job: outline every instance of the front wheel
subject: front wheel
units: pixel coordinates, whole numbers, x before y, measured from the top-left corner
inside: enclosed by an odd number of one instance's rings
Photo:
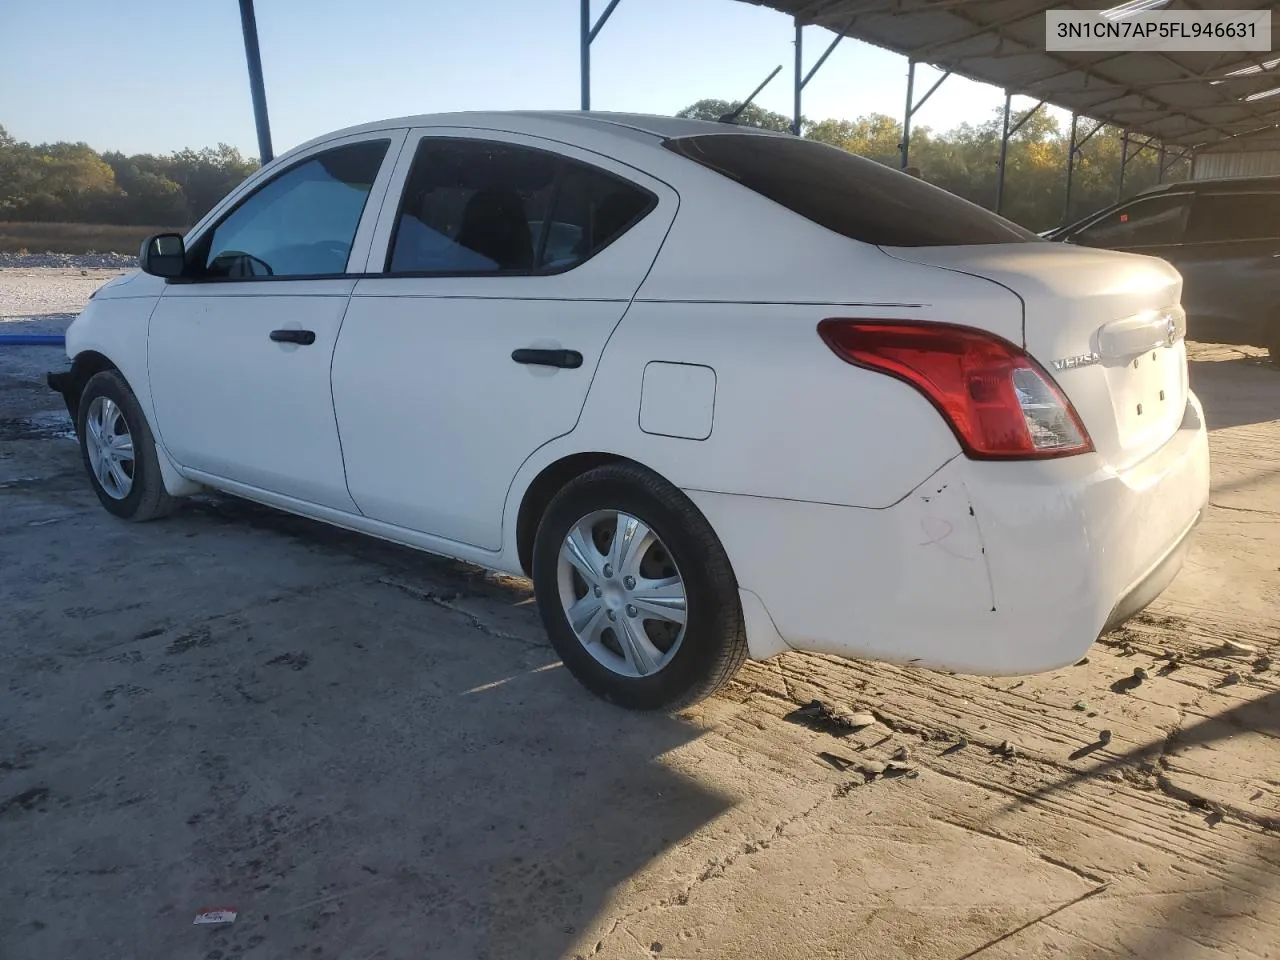
[[[533,553],[533,577],[539,610],[553,645],[567,667],[583,685],[603,699],[631,709],[676,709],[707,697],[732,677],[746,657],[747,648],[737,585],[725,553],[708,522],[684,494],[649,471],[634,465],[616,464],[595,468],[572,481],[553,498],[539,525]]]
[[[175,503],[164,487],[153,437],[137,400],[124,378],[116,370],[105,370],[90,378],[81,394],[76,425],[84,463],[99,500],[108,511],[121,518],[136,521],[152,520],[170,514]]]

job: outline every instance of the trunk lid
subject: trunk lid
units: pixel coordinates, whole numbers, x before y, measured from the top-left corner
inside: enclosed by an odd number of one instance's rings
[[[1047,243],[1034,242],[953,247],[882,248],[889,256],[990,280],[1015,294],[1022,302],[1022,346],[1042,365],[1074,406],[1100,454],[1120,470],[1162,447],[1183,420],[1188,393],[1184,314],[1180,306],[1182,279],[1172,266],[1156,258]]]

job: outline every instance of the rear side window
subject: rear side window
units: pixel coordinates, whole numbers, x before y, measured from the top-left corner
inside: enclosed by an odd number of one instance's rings
[[[910,247],[1028,242],[1040,239],[1034,234],[978,206],[909,175],[827,145],[798,138],[725,133],[701,135],[667,140],[664,147],[727,177],[806,218],[852,239],[876,245]]]
[[[405,188],[388,257],[387,271],[394,274],[458,275],[487,274],[524,275],[559,272],[577,266],[617,238],[647,213],[657,201],[650,193],[609,173],[545,151],[499,142],[427,137],[420,142]]]
[[[1193,203],[1187,229],[1187,242],[1220,242],[1280,238],[1280,193],[1234,194],[1198,195]]]
[[[1136,200],[1117,209],[1094,221],[1070,237],[1073,242],[1088,246],[1107,248],[1121,248],[1177,244],[1182,242],[1189,206],[1189,196],[1184,195],[1164,195]]]

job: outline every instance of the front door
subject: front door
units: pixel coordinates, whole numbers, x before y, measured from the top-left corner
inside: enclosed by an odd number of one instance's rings
[[[159,435],[170,455],[185,468],[216,481],[227,481],[314,504],[356,512],[346,487],[329,381],[330,365],[355,278],[346,276],[350,263],[363,263],[403,130],[335,141],[301,158],[253,189],[189,245],[189,277],[167,284],[149,324],[149,376]]]
[[[361,511],[371,518],[482,549],[500,549],[504,499],[521,464],[539,447],[575,427],[602,350],[654,260],[675,212],[676,196],[670,188],[630,168],[575,148],[514,134],[440,129],[411,133],[395,184],[374,237],[369,270],[382,276],[361,278],[355,288],[334,357],[332,384],[349,488]]]

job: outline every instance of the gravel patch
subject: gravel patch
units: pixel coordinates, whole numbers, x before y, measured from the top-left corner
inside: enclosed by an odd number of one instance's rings
[[[128,271],[120,269],[94,269],[67,267],[0,267],[0,328],[8,332],[35,332],[19,330],[11,325],[15,321],[26,321],[44,319],[58,320],[77,314],[84,306],[93,292],[104,284]]]
[[[75,254],[55,253],[27,253],[23,254],[0,252],[0,268],[18,268],[51,267],[90,269],[129,269],[137,267],[137,254],[105,253]]]

